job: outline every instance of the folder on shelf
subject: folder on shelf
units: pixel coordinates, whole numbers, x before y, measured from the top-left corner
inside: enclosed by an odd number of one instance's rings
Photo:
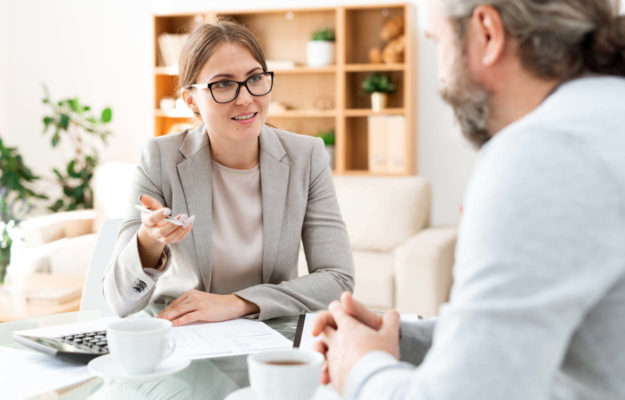
[[[405,117],[401,115],[374,115],[368,117],[368,142],[369,164],[369,171],[373,173],[400,173],[405,171]]]

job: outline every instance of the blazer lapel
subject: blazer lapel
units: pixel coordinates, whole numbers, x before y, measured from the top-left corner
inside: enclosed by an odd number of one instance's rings
[[[269,282],[277,258],[283,221],[290,169],[284,148],[271,128],[264,126],[261,131],[260,138],[260,166],[262,201],[263,219],[263,283]]]
[[[209,140],[204,128],[204,123],[191,130],[179,148],[185,159],[176,166],[186,201],[189,214],[197,216],[191,233],[196,253],[196,260],[206,291],[210,291],[211,277],[211,252],[212,240],[211,235],[212,203],[211,180],[211,162]]]

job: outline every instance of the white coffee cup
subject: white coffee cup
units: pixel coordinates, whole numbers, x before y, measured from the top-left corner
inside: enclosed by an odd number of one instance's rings
[[[171,335],[171,321],[157,318],[141,318],[139,319],[127,319],[111,323],[107,330],[107,337],[109,352],[116,363],[122,366],[127,373],[134,374],[152,373],[160,361],[171,355],[175,348],[175,342]]]
[[[256,398],[262,400],[289,400],[293,399],[308,400],[313,397],[320,383],[324,358],[320,353],[295,349],[263,352],[252,354],[247,357],[249,375],[251,386]]]

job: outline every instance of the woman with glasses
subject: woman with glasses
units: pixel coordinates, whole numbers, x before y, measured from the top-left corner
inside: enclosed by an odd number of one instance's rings
[[[152,139],[143,153],[134,178],[133,202],[121,227],[113,257],[103,280],[104,294],[111,308],[121,317],[141,310],[150,303],[169,304],[158,315],[178,325],[199,321],[220,321],[243,317],[265,319],[323,309],[344,291],[353,289],[353,263],[349,240],[337,203],[328,156],[320,139],[282,131],[266,125],[274,74],[268,71],[262,50],[253,35],[245,28],[235,23],[222,21],[197,27],[186,41],[179,62],[180,84],[184,101],[203,122],[196,128]],[[309,274],[298,278],[297,267],[300,243],[304,246]]]

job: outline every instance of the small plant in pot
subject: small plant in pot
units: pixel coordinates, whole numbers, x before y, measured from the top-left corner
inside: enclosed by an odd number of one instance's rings
[[[323,141],[327,152],[328,152],[330,159],[330,165],[333,170],[335,167],[335,130],[329,130],[327,131],[319,131],[316,136],[320,137]]]
[[[388,99],[388,93],[391,93],[395,91],[395,86],[387,75],[376,73],[369,76],[363,80],[361,87],[364,91],[371,94],[371,103],[373,112],[378,112],[387,107]]]
[[[327,28],[321,28],[313,33],[310,40],[307,44],[307,64],[311,67],[320,67],[334,64],[335,60],[335,34],[334,30]]]

